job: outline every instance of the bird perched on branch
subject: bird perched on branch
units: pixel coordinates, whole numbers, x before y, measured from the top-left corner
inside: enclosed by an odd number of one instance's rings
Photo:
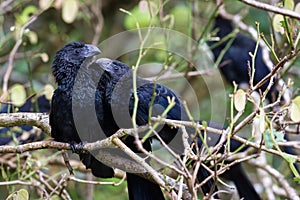
[[[218,15],[215,19],[214,25],[213,29],[217,30],[216,36],[219,38],[219,41],[212,41],[208,42],[212,49],[214,56],[216,62],[219,56],[223,56],[219,65],[220,71],[227,81],[231,84],[236,83],[240,86],[245,84],[249,89],[250,79],[250,75],[252,71],[252,58],[250,55],[250,53],[254,54],[257,42],[240,32],[235,35],[234,30],[232,23],[228,20],[223,18],[222,16]],[[259,44],[256,51],[254,63],[255,71],[253,79],[253,85],[257,84],[260,81],[267,75],[271,72],[271,71],[263,59],[263,54],[262,49]],[[275,79],[273,80],[274,84],[270,88],[266,96],[266,97],[271,104],[276,101],[279,95],[279,91],[276,85],[278,81]],[[265,92],[269,85],[271,80],[267,80],[262,86],[258,88],[258,91]],[[288,102],[289,98],[287,92],[282,95],[280,100],[283,102]],[[288,146],[283,148],[284,151],[291,154],[295,154],[294,150]],[[239,188],[245,188],[245,184],[247,183],[251,184],[250,181],[246,181],[243,183],[239,181],[240,183],[235,185]],[[240,181],[239,176],[233,176],[232,177],[233,173],[228,174],[224,174],[228,179],[233,178]],[[247,192],[247,190],[238,190],[244,193],[243,195],[239,192],[241,196],[253,194],[252,189]],[[288,139],[287,133],[284,136],[287,141]],[[295,163],[294,165],[299,172],[298,166]],[[228,37],[231,33],[233,37]]]
[[[119,126],[131,127],[131,120],[124,124],[122,120],[117,120],[126,118],[126,114],[130,114],[127,118],[131,119],[134,110],[133,79],[132,70],[126,65],[119,61],[103,58],[96,61],[96,62],[101,68],[105,70],[103,77],[98,86],[98,91],[103,91],[103,104],[108,105],[109,109],[103,112],[102,118],[99,121],[105,133],[113,134],[120,128]],[[137,77],[137,91],[136,91],[138,100],[136,117],[138,125],[144,125],[148,123],[150,114],[149,112],[151,107],[153,116],[161,115],[167,108],[170,103],[168,98],[175,97],[175,106],[167,113],[166,118],[168,119],[188,121],[189,120],[180,100],[174,92],[162,85],[151,82]],[[246,199],[260,199],[255,190],[252,184],[249,180],[240,164],[238,164],[228,170],[225,175],[236,184],[242,186],[237,188],[240,195]],[[175,151],[182,147],[182,140],[178,140],[174,139],[175,135],[178,130],[167,125],[165,125],[158,133],[163,140]],[[207,171],[201,166],[196,176],[199,182],[200,182],[206,179],[209,175]],[[230,140],[230,151],[233,152],[243,145],[235,140]],[[209,145],[215,145],[219,140],[219,136],[214,135],[211,133],[206,133],[211,140]],[[204,194],[210,192],[212,188],[212,181],[202,187]],[[132,146],[135,139],[131,137],[131,140],[124,142],[129,146],[136,151],[138,150]],[[194,128],[186,127],[186,129],[192,139],[195,132]],[[153,137],[144,143],[146,150],[151,151],[150,143]],[[209,127],[222,128],[215,123],[209,123]],[[198,147],[202,147],[203,142],[198,136]],[[219,152],[224,152],[224,147],[222,147]],[[111,119],[114,118],[113,120],[106,121],[106,119]],[[115,126],[115,130],[111,129]],[[175,140],[174,144],[172,140]],[[246,148],[241,149],[245,150]]]
[[[54,60],[52,70],[58,86],[53,95],[52,104],[50,115],[50,124],[52,128],[52,136],[58,141],[70,143],[71,145],[93,140],[101,139],[101,131],[106,136],[110,136],[116,132],[120,128],[127,128],[132,127],[132,123],[131,118],[136,108],[136,125],[146,125],[149,120],[149,116],[156,116],[163,113],[173,101],[174,104],[166,114],[166,118],[179,120],[183,119],[186,114],[180,101],[174,92],[162,85],[151,82],[138,78],[137,81],[138,86],[136,92],[138,99],[137,107],[135,107],[133,94],[132,81],[132,70],[126,65],[118,61],[106,59],[100,59],[95,62],[90,61],[92,57],[100,52],[96,47],[77,42],[71,42],[57,52]],[[164,199],[160,186],[133,173],[127,173],[128,189],[130,199]],[[81,159],[87,168],[91,168],[93,175],[100,177],[113,177],[113,171],[111,168],[97,160],[94,156],[89,153],[78,152]],[[158,135],[168,144],[172,144],[178,130],[167,125],[159,127]],[[135,144],[135,137],[129,136],[124,139],[124,143],[134,151],[139,152]],[[213,184],[213,180],[211,180],[202,187],[205,194],[210,192]],[[142,144],[146,150],[150,151],[151,147],[150,143],[153,136],[151,136]],[[99,129],[92,123],[96,119],[92,117],[94,108],[96,118],[100,125]],[[202,175],[203,180],[207,177],[207,173]],[[148,112],[151,107],[152,114]],[[206,172],[202,168],[201,173]],[[80,134],[83,130],[84,134]],[[181,148],[177,145],[177,149]]]
[[[161,115],[168,119],[179,120],[188,120],[184,107],[175,92],[164,86],[138,77],[136,77],[136,86],[133,85],[135,78],[133,71],[125,64],[119,61],[103,58],[93,61],[92,57],[100,52],[96,47],[77,42],[73,42],[68,44],[56,53],[52,68],[53,74],[59,86],[54,93],[50,115],[50,124],[52,128],[52,136],[58,141],[70,143],[73,147],[73,151],[79,154],[80,158],[87,168],[91,168],[93,175],[100,177],[112,177],[114,173],[112,168],[103,163],[97,159],[97,155],[92,152],[83,152],[75,148],[74,144],[79,144],[83,142],[89,142],[101,139],[112,135],[117,132],[120,128],[131,128],[148,124],[152,116],[156,116]],[[146,150],[151,152],[151,142],[159,137],[173,150],[177,153],[182,153],[183,148],[183,144],[179,129],[170,126],[166,124],[160,126],[156,129],[157,135],[153,135],[147,136],[139,134],[129,135],[120,139],[135,153],[141,153],[140,148],[136,143],[145,136],[142,147]],[[161,189],[158,185],[137,175],[141,172],[131,171],[127,173],[127,177],[129,196],[130,200],[139,199],[164,199]],[[218,189],[214,187],[214,182],[211,178],[207,183],[202,186],[202,190],[205,194]],[[199,182],[205,180],[209,175],[205,168],[200,167],[197,176]],[[233,151],[243,144],[233,141],[230,143]],[[191,137],[195,135],[196,129],[187,127],[186,128]],[[241,168],[234,168],[229,172],[238,174],[243,172]],[[202,140],[198,139],[198,145],[202,147]]]
[[[217,41],[209,41],[208,44],[212,47],[212,51],[216,61],[218,57],[224,53],[221,60],[219,67],[221,72],[227,81],[231,84],[234,82],[240,86],[243,85],[249,85],[250,80],[250,76],[249,76],[252,72],[252,59],[250,53],[254,54],[256,46],[256,41],[245,35],[241,33],[234,34],[234,30],[233,26],[229,20],[225,19],[220,15],[215,18],[214,29],[218,30],[216,36],[221,40]],[[255,57],[255,71],[253,79],[253,85],[255,85],[261,80],[268,74],[270,73],[270,70],[263,60],[262,49],[259,45]],[[279,93],[276,89],[275,84],[273,84],[270,89],[266,96],[269,102],[274,102],[277,98]],[[262,85],[262,86],[258,88],[258,91],[265,92],[270,82],[270,79]],[[232,37],[228,37],[231,34],[232,34]]]
[[[69,143],[72,145],[81,143],[82,141],[77,131],[73,118],[72,99],[73,87],[75,82],[76,76],[81,65],[85,60],[89,60],[94,56],[100,53],[100,51],[97,47],[77,42],[73,42],[68,44],[63,48],[57,52],[53,63],[52,70],[55,79],[58,84],[58,88],[54,92],[52,99],[51,105],[50,116],[51,136],[57,141]],[[114,170],[100,162],[90,154],[82,152],[79,154],[80,158],[87,168],[91,168],[94,175],[98,177],[109,178],[114,176]],[[86,134],[89,135],[90,134],[87,130]]]

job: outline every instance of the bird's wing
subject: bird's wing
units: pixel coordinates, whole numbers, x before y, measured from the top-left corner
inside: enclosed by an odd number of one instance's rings
[[[170,104],[170,100],[174,97],[175,104],[166,115],[165,118],[179,120],[181,119],[182,106],[176,94],[172,91],[166,87],[162,85],[153,83],[148,83],[141,86],[137,89],[138,100],[138,104],[137,121],[138,125],[142,125],[147,124],[150,116],[155,116],[162,115],[165,110]],[[132,115],[134,108],[134,97],[132,94],[129,104],[129,110]]]

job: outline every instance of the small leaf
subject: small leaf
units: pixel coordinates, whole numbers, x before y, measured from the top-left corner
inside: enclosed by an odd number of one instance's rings
[[[283,33],[284,31],[284,27],[283,29],[282,23],[284,20],[283,16],[279,14],[276,14],[273,19],[273,27],[276,32],[277,32]]]
[[[284,133],[280,131],[273,131],[273,132],[275,139],[276,142],[285,142],[286,140],[284,138]]]
[[[21,106],[25,103],[26,99],[26,92],[24,86],[20,84],[16,84],[12,86],[11,91],[11,95],[10,95],[12,103],[16,106]]]
[[[41,53],[40,56],[43,62],[45,62],[45,63],[49,61],[49,57],[47,53]]]
[[[63,20],[67,23],[71,23],[75,20],[78,10],[79,7],[78,2],[77,0],[66,0],[63,2],[62,9],[62,16]]]
[[[266,147],[270,149],[273,148],[273,143],[271,135],[269,131],[265,131],[264,134],[264,139]]]
[[[285,3],[284,7],[289,10],[294,10],[294,0],[285,0],[284,5]]]
[[[19,190],[14,192],[9,195],[6,199],[7,200],[27,200],[29,199],[29,195],[27,191],[28,190],[22,189]]]
[[[48,84],[46,85],[45,85],[43,94],[45,95],[46,99],[51,100],[53,95],[54,89],[52,85]]]
[[[27,190],[23,189],[20,189],[17,193],[16,200],[28,200],[29,199],[29,195]]]
[[[294,181],[299,184],[300,184],[300,177],[294,177]]]
[[[201,124],[204,128],[207,128],[208,126],[207,122],[203,120]]]
[[[51,198],[51,200],[60,200],[61,198],[61,197],[57,195],[53,195]]]
[[[43,10],[44,10],[48,9],[51,5],[53,1],[54,0],[39,0],[39,7]]]
[[[246,94],[242,89],[238,89],[234,95],[234,105],[236,110],[239,111],[243,111],[245,109],[246,101]]]
[[[299,122],[300,120],[300,96],[297,96],[293,101],[292,99],[292,103],[290,108],[291,114],[291,120],[295,122]]]
[[[35,44],[37,44],[38,40],[38,34],[37,36],[36,32],[32,31],[28,31],[26,34],[29,39],[30,43],[34,45]]]
[[[45,63],[49,61],[49,57],[47,53],[43,52],[45,53],[38,53],[33,56],[33,58],[39,58]]]
[[[28,22],[31,16],[37,13],[38,11],[38,10],[35,6],[31,5],[30,5],[25,8],[20,16],[21,24],[24,24]]]

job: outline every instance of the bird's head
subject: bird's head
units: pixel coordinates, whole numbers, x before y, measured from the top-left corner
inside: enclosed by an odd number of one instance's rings
[[[102,59],[98,59],[96,62],[106,73],[110,78],[111,79],[116,81],[120,79],[123,75],[127,74],[131,69],[125,64],[121,62],[116,60],[112,60],[107,58],[100,58]]]
[[[58,84],[63,84],[64,82],[75,78],[78,71],[81,65],[85,59],[89,58],[101,53],[101,52],[96,46],[79,42],[71,42],[66,45],[56,53],[53,63],[52,68],[52,72]]]

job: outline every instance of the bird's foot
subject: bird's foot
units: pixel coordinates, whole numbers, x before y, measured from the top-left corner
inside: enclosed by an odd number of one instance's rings
[[[81,142],[77,144],[73,143],[70,144],[71,149],[72,153],[80,154],[84,152],[84,150],[83,149],[86,142]]]

